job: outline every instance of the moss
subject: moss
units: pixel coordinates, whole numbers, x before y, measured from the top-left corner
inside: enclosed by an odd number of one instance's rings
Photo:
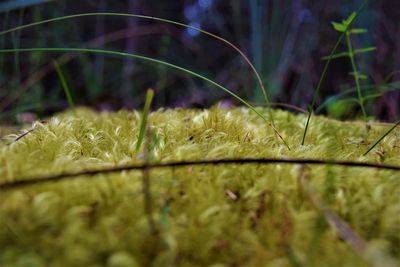
[[[94,179],[81,178],[5,191],[0,193],[0,266],[275,266],[369,266],[370,262],[351,250],[327,224],[299,187],[297,166],[276,164],[263,165],[199,166],[152,170],[150,174],[152,183],[153,215],[160,231],[158,235],[152,235],[144,213],[140,172],[124,172],[117,174],[99,175]],[[400,165],[400,143],[399,130],[386,137],[377,148],[380,152],[361,156],[372,142],[385,132],[385,127],[373,125],[370,129],[360,122],[341,122],[321,117],[315,118],[308,134],[306,146],[299,146],[306,117],[275,110],[276,126],[293,149],[288,151],[261,119],[245,108],[227,110],[215,107],[209,110],[160,110],[149,115],[153,138],[150,157],[152,161],[253,157],[315,158],[366,161]],[[96,113],[90,110],[79,109],[74,112],[67,112],[50,119],[44,124],[38,123],[33,132],[9,145],[3,140],[0,145],[0,182],[24,179],[40,175],[142,162],[142,157],[135,152],[140,120],[139,112]],[[308,169],[312,186],[320,197],[367,242],[369,251],[400,262],[400,173],[371,169],[315,166]],[[267,115],[267,110],[258,110]]]

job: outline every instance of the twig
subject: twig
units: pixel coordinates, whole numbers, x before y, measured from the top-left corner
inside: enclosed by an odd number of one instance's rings
[[[330,209],[326,205],[317,195],[309,184],[309,180],[304,171],[304,167],[302,167],[299,172],[298,177],[304,191],[307,195],[314,207],[320,212],[331,227],[341,239],[345,242],[361,257],[367,261],[371,263],[372,266],[377,267],[383,266],[390,267],[395,267],[396,265],[393,259],[380,250],[375,251],[375,253],[368,253],[368,243],[354,231],[348,223],[344,221],[334,212]]]
[[[138,170],[142,171],[145,169],[182,167],[186,166],[209,165],[236,164],[290,164],[313,165],[332,165],[348,167],[353,167],[372,168],[384,170],[400,171],[400,166],[375,163],[344,161],[321,160],[315,159],[297,159],[263,158],[242,158],[240,159],[221,159],[193,161],[164,162],[139,165],[128,165],[110,168],[90,170],[85,170],[78,172],[63,173],[54,175],[33,177],[28,179],[15,179],[15,181],[0,183],[0,190],[7,190],[37,184],[48,182],[52,182],[69,179],[76,178],[80,176],[92,176],[100,174],[119,173],[117,172]]]
[[[17,136],[10,144],[14,143],[18,141],[27,135],[31,133],[35,130],[35,126],[34,128],[32,128]]]
[[[366,248],[366,241],[359,237],[357,233],[345,222],[336,214],[325,205],[322,201],[316,194],[310,185],[309,180],[305,173],[304,168],[300,169],[298,177],[303,188],[310,200],[317,210],[321,212],[324,217],[329,224],[341,239],[342,239],[349,245],[350,245],[355,252],[363,256]]]

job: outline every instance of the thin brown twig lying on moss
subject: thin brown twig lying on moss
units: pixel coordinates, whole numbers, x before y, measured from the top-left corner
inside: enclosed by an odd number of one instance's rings
[[[332,165],[348,167],[352,167],[373,168],[383,170],[400,171],[400,166],[364,162],[346,161],[323,160],[313,159],[295,159],[273,158],[242,158],[240,159],[222,159],[191,161],[164,162],[138,165],[130,165],[94,170],[84,170],[79,172],[69,173],[63,173],[54,175],[28,178],[22,179],[14,179],[16,181],[0,183],[0,190],[7,190],[37,184],[54,181],[57,181],[76,178],[80,176],[92,176],[100,174],[104,174],[115,173],[123,171],[129,171],[138,170],[142,171],[148,169],[178,167],[201,165],[241,164],[290,164],[313,165]]]
[[[28,130],[17,136],[17,137],[9,144],[14,143],[18,141],[27,135],[31,133],[36,129],[34,128],[32,128]]]
[[[298,173],[298,178],[304,192],[305,192],[313,206],[320,212],[331,227],[338,236],[347,244],[361,257],[370,262],[372,266],[376,266],[377,267],[381,266],[394,267],[396,266],[394,262],[390,257],[386,255],[381,251],[377,251],[371,255],[368,255],[368,245],[367,241],[357,234],[355,230],[346,222],[343,220],[320,199],[311,186],[309,182],[309,178],[306,174],[303,166]]]
[[[354,251],[360,255],[364,254],[366,249],[367,243],[345,222],[336,214],[325,205],[322,201],[316,194],[312,188],[309,183],[309,179],[305,173],[304,168],[301,168],[298,175],[298,178],[302,187],[304,191],[315,208],[321,213],[332,228],[342,240],[344,240]]]

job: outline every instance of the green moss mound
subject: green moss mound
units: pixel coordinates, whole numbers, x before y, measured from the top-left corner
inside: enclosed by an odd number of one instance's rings
[[[305,169],[316,195],[338,216],[350,226],[367,244],[366,255],[360,255],[341,239],[311,202],[298,181],[299,166],[278,164],[268,165],[236,165],[190,166],[150,170],[153,216],[159,234],[152,234],[143,207],[141,171],[124,172],[34,185],[0,192],[0,266],[215,266],[383,266],[389,263],[393,266],[400,263],[400,173],[375,169],[323,166],[310,166]],[[314,117],[305,146],[299,146],[306,117],[281,111],[274,111],[277,127],[291,147],[289,152],[264,122],[246,108],[227,110],[215,107],[209,110],[160,110],[150,115],[151,134],[149,161],[157,162],[227,158],[277,157],[331,159],[376,162],[400,165],[400,133],[397,129],[366,157],[360,156],[385,131],[386,127],[355,122],[340,122],[321,117]],[[143,154],[135,152],[140,116],[138,112],[97,113],[80,108],[74,112],[67,112],[50,119],[47,123],[37,123],[34,131],[13,143],[11,136],[0,144],[0,182],[11,181],[45,175],[143,162]],[[259,109],[266,117],[268,111]]]

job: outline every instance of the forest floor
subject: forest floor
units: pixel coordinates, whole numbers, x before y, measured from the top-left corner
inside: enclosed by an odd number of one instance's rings
[[[34,130],[23,136],[7,135],[0,143],[0,266],[110,266],[114,267],[135,266],[349,266],[400,266],[400,172],[373,168],[328,165],[270,164],[203,164],[113,172],[27,185],[22,183],[5,188],[17,181],[36,179],[62,173],[152,163],[222,159],[261,158],[333,160],[364,162],[400,166],[400,129],[395,130],[367,155],[362,155],[389,127],[359,122],[341,122],[323,117],[313,117],[305,145],[300,147],[306,116],[277,110],[273,111],[276,127],[290,147],[290,152],[267,124],[246,108],[225,109],[214,107],[208,110],[160,110],[150,114],[148,141],[138,153],[136,148],[141,113],[127,111],[100,113],[85,109],[64,112],[44,122],[34,124]],[[151,182],[150,192],[146,190],[146,180]],[[257,109],[267,117],[267,109]]]

